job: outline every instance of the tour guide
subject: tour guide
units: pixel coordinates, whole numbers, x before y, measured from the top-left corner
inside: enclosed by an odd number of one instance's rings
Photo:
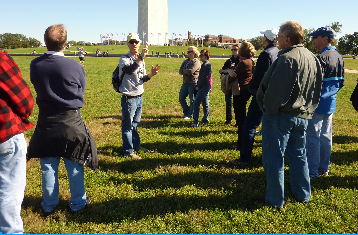
[[[124,75],[122,83],[120,87],[120,91],[122,94],[121,104],[122,108],[122,131],[123,149],[124,155],[136,160],[140,159],[142,158],[134,153],[134,150],[140,150],[147,152],[148,150],[140,146],[140,138],[137,129],[141,117],[143,100],[142,95],[144,91],[143,84],[157,74],[160,69],[160,65],[152,66],[151,71],[147,76],[146,72],[144,59],[148,52],[148,41],[143,49],[141,54],[138,53],[141,41],[136,33],[130,33],[127,37],[127,44],[130,51],[126,55],[121,57],[119,61],[119,68],[120,72],[123,71]]]

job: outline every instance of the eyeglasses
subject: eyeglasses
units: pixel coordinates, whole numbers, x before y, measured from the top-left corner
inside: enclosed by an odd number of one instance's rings
[[[187,51],[188,54],[194,51]]]
[[[129,44],[135,44],[133,43],[137,44],[140,42],[138,41],[129,41]]]
[[[231,49],[231,51],[238,51],[238,49]]]

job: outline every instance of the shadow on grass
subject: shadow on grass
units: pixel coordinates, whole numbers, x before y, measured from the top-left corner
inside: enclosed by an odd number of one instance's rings
[[[111,161],[105,161],[99,160],[99,165],[102,171],[114,170],[122,173],[127,174],[133,173],[139,171],[154,170],[166,166],[175,166],[173,165],[182,166],[190,166],[195,167],[200,166],[211,167],[213,166],[218,167],[227,166],[227,161],[210,160],[203,158],[196,158],[174,157],[170,158],[143,158],[139,161],[133,161],[131,160],[127,161],[123,161],[119,163],[115,163]]]
[[[181,119],[183,118],[176,116],[178,115],[169,115],[147,116],[143,116],[142,114],[141,120],[139,126],[143,128],[158,128],[171,127],[175,128],[190,127],[193,122],[193,119],[187,120]],[[94,119],[115,119],[122,120],[122,115],[110,115],[112,116],[107,116],[97,117]],[[236,134],[237,128],[237,127],[225,125],[224,124],[220,125],[219,125],[215,123],[216,126],[223,126],[228,127],[227,131],[230,132],[235,132]],[[210,128],[210,122],[209,124],[208,128],[209,126]],[[197,128],[198,130],[201,128]]]
[[[196,151],[210,151],[233,150],[235,143],[235,139],[231,142],[219,142],[197,143],[178,143],[173,141],[159,142],[142,144],[141,146],[160,154],[176,154],[185,152],[186,153],[190,153]],[[101,146],[97,147],[98,153],[111,156],[123,156],[123,150],[122,146],[104,145],[106,146]],[[196,134],[201,136],[203,132]],[[204,133],[210,133],[205,131]],[[260,145],[255,145],[258,146]]]
[[[358,143],[358,137],[354,136],[333,136],[332,141],[333,143],[340,144],[341,144]]]
[[[354,162],[358,161],[358,157],[357,159],[358,154],[358,150],[354,151],[340,152],[332,152],[331,155],[331,162],[337,165],[341,165],[341,166],[345,165],[349,165]]]

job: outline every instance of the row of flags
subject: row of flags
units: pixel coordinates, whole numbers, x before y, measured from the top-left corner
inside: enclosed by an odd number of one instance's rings
[[[107,34],[101,34],[100,36],[101,38],[105,38],[118,37],[119,35],[118,33],[112,34],[114,33],[111,33]],[[196,35],[192,35],[193,38],[198,39],[205,39],[205,36]],[[177,34],[176,33],[172,33],[172,36],[175,37],[176,37]],[[127,35],[124,33],[120,34],[124,37]],[[163,34],[159,32],[159,33],[156,34],[159,36],[160,36]],[[143,36],[147,35],[147,33],[143,32]],[[180,38],[181,37],[183,36],[182,34],[178,34]],[[155,36],[155,33],[151,33],[152,36]],[[165,36],[168,36],[168,33],[165,33]],[[187,37],[187,34],[185,34],[185,37]],[[139,37],[139,33],[137,33],[138,35]]]

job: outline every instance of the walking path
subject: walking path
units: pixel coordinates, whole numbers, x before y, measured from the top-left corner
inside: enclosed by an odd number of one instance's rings
[[[349,73],[358,74],[358,71],[357,70],[353,70],[345,69],[345,73]]]

